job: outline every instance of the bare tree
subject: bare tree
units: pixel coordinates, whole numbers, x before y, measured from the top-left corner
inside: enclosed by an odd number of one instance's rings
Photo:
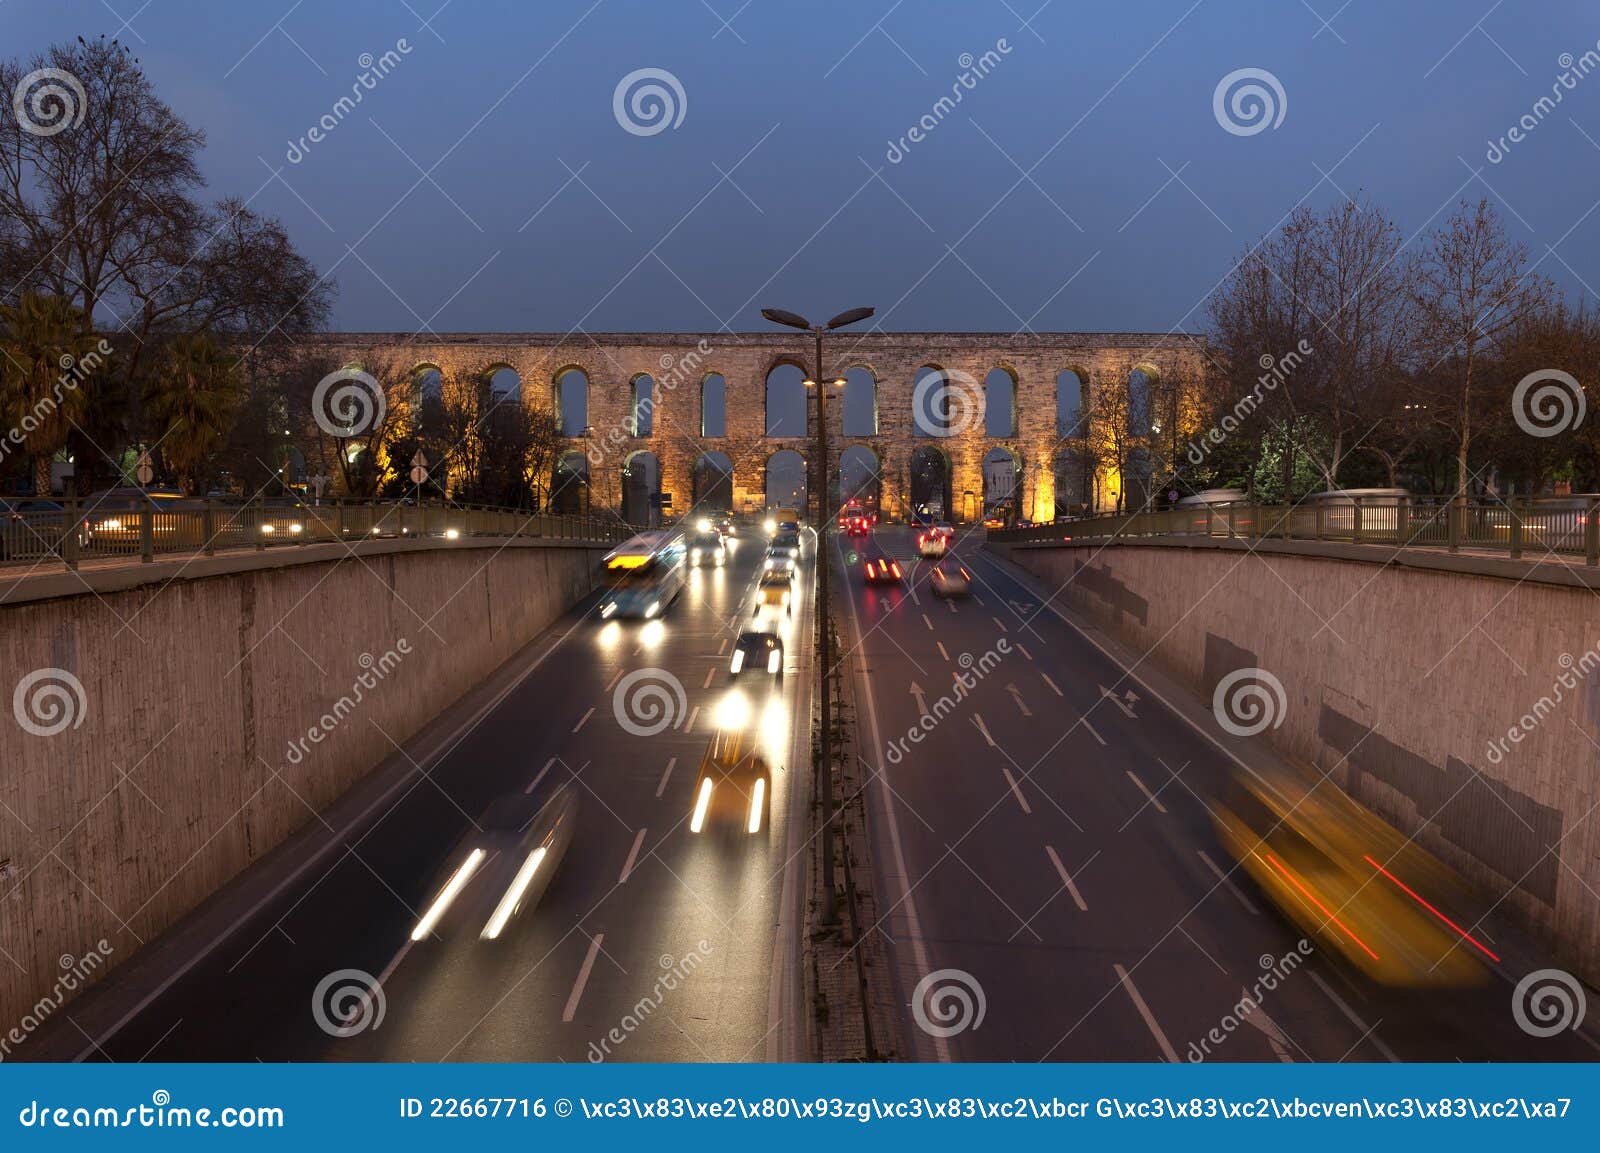
[[[1444,226],[1434,232],[1420,262],[1416,296],[1422,315],[1421,345],[1429,361],[1429,371],[1442,369],[1448,387],[1438,398],[1437,415],[1452,430],[1456,444],[1456,495],[1467,495],[1471,473],[1469,457],[1475,435],[1487,415],[1480,411],[1483,398],[1483,359],[1500,351],[1505,335],[1551,300],[1551,283],[1528,269],[1525,245],[1508,240],[1502,222],[1486,198],[1472,205],[1464,200]]]

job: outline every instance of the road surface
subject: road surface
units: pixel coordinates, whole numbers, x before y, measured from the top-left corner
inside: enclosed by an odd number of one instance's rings
[[[1042,601],[1034,581],[981,548],[982,531],[961,536],[954,553],[975,577],[973,598],[951,602],[933,596],[910,529],[884,528],[872,542],[841,538],[833,552],[849,603],[844,639],[862,713],[861,746],[873,776],[872,837],[882,930],[891,938],[906,1052],[928,1060],[1444,1060],[1596,1058],[1595,1042],[1575,1033],[1543,1040],[1520,1031],[1511,1014],[1511,976],[1468,994],[1436,996],[1376,988],[1311,945],[1311,956],[1283,963],[1301,939],[1219,847],[1206,808],[1229,768],[1229,756]],[[899,557],[908,579],[903,588],[868,588],[857,559],[871,550]],[[918,984],[941,969],[948,1020],[926,1010],[920,1027],[910,1006]],[[1251,1013],[1236,1012],[1242,994],[1273,969],[1282,974]],[[980,678],[969,696],[953,699],[956,671]],[[909,742],[927,712],[936,722],[921,744]]]
[[[235,926],[218,944],[196,933],[183,975],[149,998],[119,987],[121,970],[87,996],[113,1027],[67,1037],[87,1057],[116,1060],[743,1061],[797,1056],[804,1041],[796,975],[798,887],[786,848],[804,806],[794,805],[795,747],[808,754],[810,687],[809,596],[784,628],[788,666],[781,680],[746,674],[730,689],[729,653],[743,626],[765,542],[751,527],[721,569],[693,569],[685,592],[662,623],[599,622],[590,597],[519,658],[526,672],[493,707],[449,740],[441,757],[420,764],[372,816],[263,904],[222,910]],[[566,780],[581,792],[576,838],[537,909],[500,942],[401,956],[457,840],[498,796],[526,790],[544,794]],[[720,709],[730,694],[742,695],[775,769],[769,826],[758,837],[687,831],[696,773]],[[382,977],[382,1022],[370,1007],[350,1036],[331,1035],[313,1010],[314,993],[324,980],[345,969]],[[664,685],[672,722],[650,736],[624,729],[616,701],[626,683]],[[352,1028],[348,1000],[321,1013],[336,1030]],[[329,984],[326,1003],[364,977]],[[631,712],[635,729],[649,729],[655,718]],[[165,948],[189,948],[181,931]]]

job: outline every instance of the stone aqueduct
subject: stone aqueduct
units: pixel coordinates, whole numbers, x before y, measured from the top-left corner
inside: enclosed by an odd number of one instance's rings
[[[686,508],[696,462],[704,453],[721,452],[732,460],[736,508],[763,502],[768,460],[787,448],[805,459],[809,477],[816,406],[807,405],[808,437],[767,435],[767,376],[784,363],[811,377],[814,343],[805,333],[721,333],[465,334],[326,334],[316,341],[353,364],[380,354],[391,365],[413,360],[416,372],[488,375],[509,367],[520,378],[523,403],[559,406],[559,379],[575,368],[587,375],[589,438],[571,438],[572,451],[589,454],[594,477],[642,452],[654,453],[659,465],[659,487]],[[870,450],[878,462],[883,510],[901,516],[907,507],[910,457],[920,446],[932,446],[945,454],[958,515],[965,493],[983,493],[982,461],[993,448],[1005,448],[1016,461],[1023,515],[1048,516],[1054,511],[1054,460],[1064,443],[1057,430],[1057,375],[1071,369],[1082,383],[1084,409],[1091,412],[1107,388],[1126,389],[1134,371],[1191,388],[1203,377],[1205,350],[1202,338],[1187,334],[1097,333],[840,333],[824,338],[825,379],[843,378],[852,369],[866,369],[873,378],[876,434],[844,436],[842,403],[830,399],[830,456],[837,470],[840,452],[858,444]],[[919,434],[913,413],[915,381],[931,367],[982,386],[993,369],[1004,369],[1013,379],[1014,435],[989,437],[981,410],[966,429],[948,437]],[[726,380],[726,435],[702,436],[703,382],[715,374]],[[636,381],[646,375],[653,381],[653,421],[649,436],[631,435]],[[592,499],[599,505],[621,497],[600,481]]]

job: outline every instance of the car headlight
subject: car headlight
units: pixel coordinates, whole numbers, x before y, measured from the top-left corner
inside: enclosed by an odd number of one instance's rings
[[[303,530],[303,525],[297,522],[290,525],[290,530],[291,534],[300,534]]]
[[[768,666],[768,672],[774,674],[780,671],[782,658],[781,650],[774,649],[769,655]]]
[[[652,602],[647,608],[645,613],[646,617],[654,617],[659,610],[660,604],[659,602]]]
[[[454,540],[459,538],[460,534],[459,530],[454,528],[445,529],[444,535],[446,539]]]
[[[100,522],[99,529],[106,531],[116,531],[121,530],[123,526],[119,518],[110,518]]]
[[[732,657],[730,668],[730,673],[736,674],[741,671],[744,661],[744,650],[740,649],[735,651]]]
[[[775,532],[777,527],[775,520],[769,519],[764,522],[764,530],[770,534]]]
[[[701,549],[697,548],[691,549],[691,560],[694,561],[701,559]]]
[[[700,518],[697,522],[697,527],[699,531],[709,531],[711,528],[711,521],[707,518]]]
[[[603,619],[609,617],[615,612],[617,607],[614,602],[607,602],[601,606],[600,614]]]
[[[272,535],[275,531],[275,526],[271,524],[262,524],[260,527],[260,531],[264,534]]]

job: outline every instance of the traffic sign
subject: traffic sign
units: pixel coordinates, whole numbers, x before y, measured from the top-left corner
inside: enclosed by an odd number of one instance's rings
[[[428,477],[427,466],[427,460],[424,453],[419,449],[415,453],[411,460],[410,478],[414,484],[419,485],[425,483]]]
[[[149,485],[153,477],[153,466],[148,450],[141,452],[136,464],[136,477],[140,485]]]

